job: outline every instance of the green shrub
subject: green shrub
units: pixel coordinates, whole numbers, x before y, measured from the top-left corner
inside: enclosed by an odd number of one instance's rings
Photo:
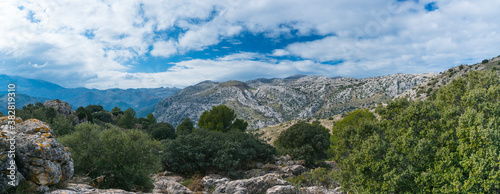
[[[56,136],[61,136],[72,133],[74,130],[74,128],[71,117],[72,118],[75,116],[69,116],[67,117],[63,115],[60,114],[56,116],[52,124],[50,124],[51,129],[53,130]]]
[[[151,136],[152,137],[157,140],[171,139],[175,139],[176,136],[174,127],[168,123],[164,122],[165,123],[155,123],[149,126],[148,130]]]
[[[317,123],[311,124],[301,121],[300,121],[282,132],[280,134],[274,143],[278,150],[283,154],[289,154],[293,159],[300,160],[305,160],[307,164],[311,164],[317,160],[322,159],[326,157],[325,151],[329,148],[329,134],[328,129]]]
[[[482,64],[488,63],[490,61],[488,59],[484,59],[482,62]]]
[[[193,123],[189,118],[185,118],[177,127],[175,132],[177,136],[186,135],[187,135],[193,132],[194,128],[194,124]]]
[[[389,102],[386,107],[377,107],[376,112],[380,119],[374,118],[373,114],[366,112],[352,113],[334,126],[333,133],[331,140],[333,157],[341,171],[332,171],[336,179],[340,181],[343,189],[353,192],[366,193],[497,193],[500,189],[500,156],[500,80],[496,72],[491,71],[487,72],[477,71],[460,76],[453,80],[447,85],[436,90],[430,98],[424,101],[410,101],[406,99],[399,99]]]
[[[160,170],[160,160],[158,156],[162,145],[157,141],[152,141],[148,135],[138,130],[123,130],[108,124],[105,128],[94,124],[83,123],[76,126],[73,134],[68,135],[58,138],[59,142],[68,147],[71,151],[74,162],[75,174],[88,176],[94,180],[103,174],[102,182],[94,182],[94,184],[101,188],[118,188],[126,190],[137,190],[148,191],[152,189],[152,182],[150,175]]]
[[[240,169],[253,162],[264,162],[272,160],[276,150],[271,146],[262,142],[250,135],[237,130],[232,130],[227,133],[218,132],[201,129],[190,134],[177,137],[175,140],[170,140],[164,141],[164,153],[162,159],[165,168],[171,171],[187,175],[213,173],[225,173],[235,177],[234,171]]]
[[[338,182],[334,180],[335,178],[334,171],[336,170],[329,170],[325,168],[316,168],[295,177],[292,177],[288,179],[289,182],[294,185],[298,187],[323,186],[322,187],[329,189],[333,189],[340,186]]]
[[[106,123],[112,123],[112,117],[111,113],[110,113],[106,111],[102,111],[98,112],[92,113],[92,116],[93,120],[99,120]]]

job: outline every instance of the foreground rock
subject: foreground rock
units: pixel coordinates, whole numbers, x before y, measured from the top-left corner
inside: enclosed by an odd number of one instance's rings
[[[118,189],[109,189],[105,190],[101,189],[97,189],[85,184],[68,184],[68,187],[64,189],[61,189],[50,192],[50,194],[79,194],[86,193],[90,194],[99,193],[120,194],[135,194],[135,193],[122,190]]]
[[[179,194],[189,194],[193,193],[193,192],[183,185],[178,182],[183,181],[183,178],[178,176],[157,176],[159,177],[155,177],[155,180],[153,193],[158,193]]]
[[[6,173],[5,163],[11,167],[10,159],[7,152],[11,150],[11,146],[9,138],[15,138],[15,164],[11,165],[15,167],[17,176],[15,185],[18,186],[20,181],[25,181],[29,186],[29,190],[40,192],[48,192],[50,186],[66,182],[72,178],[74,172],[73,163],[69,149],[57,141],[53,132],[47,124],[36,119],[32,119],[22,122],[18,118],[16,127],[14,131],[7,128],[7,118],[3,116],[0,120],[2,122],[0,140],[0,161],[2,165],[0,165],[2,172]],[[0,179],[0,193],[4,192],[9,187],[3,175]]]
[[[215,193],[237,193],[241,194],[252,193],[264,193],[270,188],[277,185],[290,185],[290,183],[284,180],[277,174],[271,173],[272,174],[267,174],[263,176],[256,177],[248,179],[239,180],[231,181],[226,184],[218,185],[214,192]]]

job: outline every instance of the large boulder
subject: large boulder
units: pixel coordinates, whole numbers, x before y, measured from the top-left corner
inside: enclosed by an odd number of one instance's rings
[[[299,193],[298,189],[294,186],[290,185],[278,185],[271,188],[269,188],[266,192],[266,194],[299,194]]]
[[[227,184],[227,183],[231,180],[227,178],[220,175],[212,174],[203,177],[201,181],[203,186],[205,189],[205,191],[209,191],[212,188],[216,188],[221,185]]]
[[[153,193],[159,193],[180,194],[189,194],[193,193],[193,192],[189,190],[189,189],[178,182],[176,181],[180,180],[178,177],[174,176],[161,176],[156,178],[154,185]]]
[[[42,104],[47,107],[51,107],[55,109],[59,114],[69,115],[73,113],[74,112],[69,104],[58,99],[54,100],[46,101]]]
[[[10,142],[7,142],[6,137],[15,138],[15,167],[17,171],[16,175],[25,180],[31,186],[33,190],[40,192],[48,192],[50,186],[65,182],[72,178],[74,172],[73,161],[69,149],[57,141],[53,132],[47,124],[41,121],[34,119],[30,119],[15,125],[15,130],[10,130],[5,123],[6,118],[2,117],[0,120],[2,123],[2,138],[0,138],[0,152],[0,160],[5,160],[7,152],[5,152],[6,144],[10,146]],[[5,182],[0,182],[0,193],[5,191]]]
[[[213,193],[215,194],[220,193],[237,193],[244,194],[249,193],[247,194],[254,193],[264,193],[270,188],[277,185],[290,185],[290,183],[282,179],[281,179],[279,175],[274,173],[270,173],[263,176],[256,177],[248,179],[237,180],[231,181],[226,184],[219,185]]]
[[[84,193],[89,194],[105,193],[114,194],[135,194],[137,193],[125,191],[120,189],[97,189],[85,184],[73,184],[69,183],[66,189],[61,189],[55,190],[50,192],[50,194],[80,194]]]

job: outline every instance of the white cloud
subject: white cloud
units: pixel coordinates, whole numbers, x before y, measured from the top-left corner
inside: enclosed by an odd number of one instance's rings
[[[159,56],[168,57],[170,56],[178,53],[177,47],[177,43],[171,40],[167,41],[162,41],[156,42],[153,44],[153,48],[155,48],[149,53],[154,56]]]
[[[225,79],[251,79],[259,77],[283,77],[299,73],[361,77],[387,74],[400,72],[411,73],[443,70],[454,65],[473,62],[500,54],[500,24],[496,21],[500,14],[496,8],[500,7],[500,1],[478,0],[436,0],[437,10],[430,12],[424,11],[424,5],[431,0],[397,2],[390,0],[313,0],[309,1],[297,0],[253,0],[249,1],[239,0],[125,0],[121,1],[79,0],[70,1],[54,0],[27,0],[23,1],[0,1],[0,71],[33,78],[39,78],[71,87],[84,86],[100,88],[117,87],[139,87],[184,86],[208,79],[221,81]],[[291,36],[293,30],[299,37],[313,34],[323,36],[321,39],[307,42],[296,42],[268,53],[233,51],[237,53],[210,60],[195,59],[178,62],[165,72],[163,66],[147,73],[130,73],[134,67],[131,62],[148,54],[155,57],[164,58],[204,49],[224,41],[238,43],[238,39],[230,40],[244,32],[254,34],[263,33],[268,37]],[[278,60],[274,57],[301,57],[303,61]],[[345,62],[335,65],[322,64],[340,60]]]

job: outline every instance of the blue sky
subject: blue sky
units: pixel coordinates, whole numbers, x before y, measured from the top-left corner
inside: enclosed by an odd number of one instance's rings
[[[500,1],[482,0],[406,0],[334,0],[278,0],[123,0],[119,1],[83,0],[22,0],[22,1],[0,1],[0,71],[5,74],[45,80],[67,87],[83,87],[103,89],[116,88],[183,87],[207,80],[219,81],[282,77],[300,74],[331,76],[366,77],[381,76],[396,73],[416,73],[439,72],[456,65],[474,63],[500,54],[500,24],[496,21],[500,16]]]

